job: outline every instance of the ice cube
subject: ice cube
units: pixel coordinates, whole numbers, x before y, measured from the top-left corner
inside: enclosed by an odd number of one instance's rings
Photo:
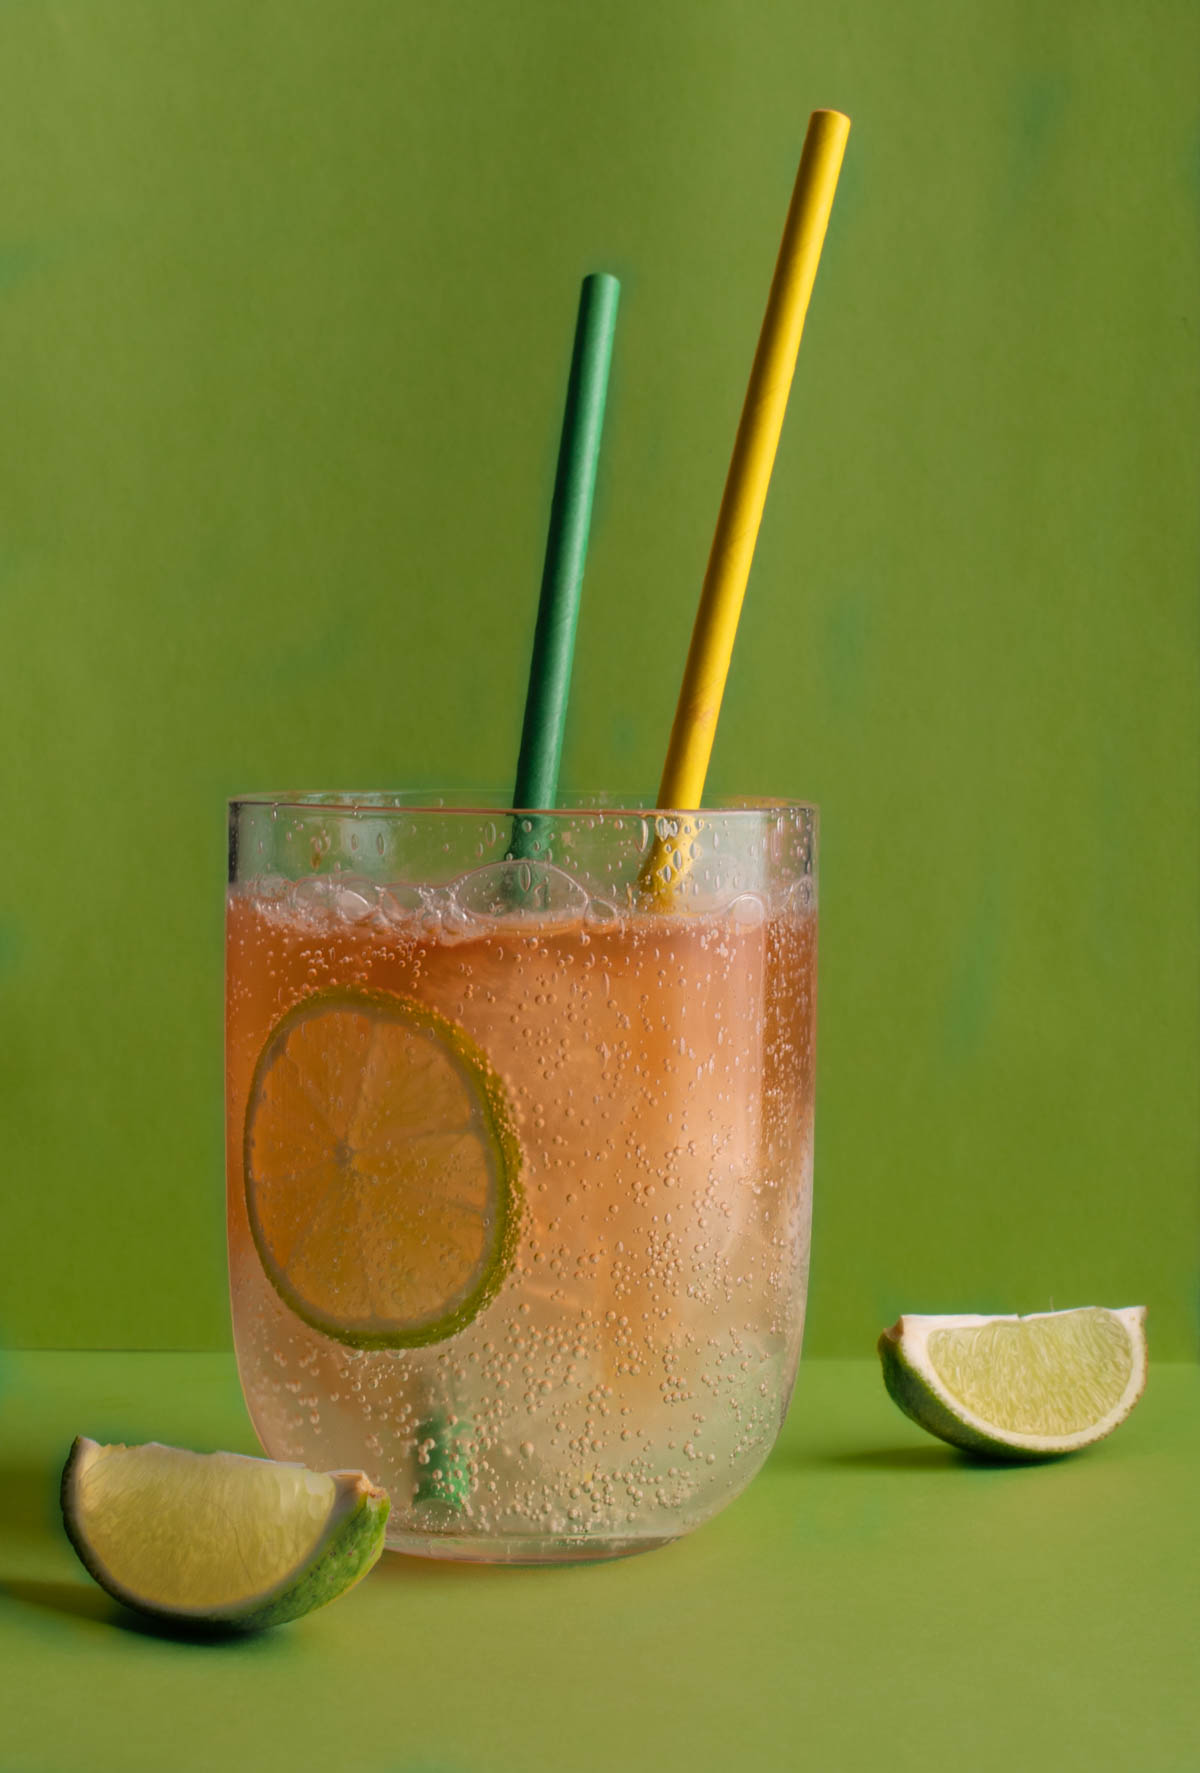
[[[734,898],[725,909],[725,915],[736,924],[753,927],[763,923],[766,915],[766,907],[764,901],[755,893],[745,892]]]
[[[380,890],[379,905],[383,917],[389,922],[404,924],[421,915],[426,908],[426,898],[419,888],[403,882],[393,882]]]
[[[539,920],[568,921],[582,917],[588,909],[588,896],[579,883],[562,870],[542,862],[507,860],[480,868],[460,878],[453,890],[454,905],[463,916],[480,922],[516,915],[536,916]]]
[[[344,922],[356,923],[371,915],[378,903],[378,890],[373,883],[366,879],[355,877],[347,877],[333,883],[331,897],[333,906],[337,914]]]
[[[604,927],[620,920],[621,914],[617,906],[608,901],[598,898],[592,898],[588,904],[584,919],[588,926]]]
[[[331,908],[333,884],[328,878],[309,876],[297,881],[292,889],[291,898],[296,910],[312,915],[326,915]]]

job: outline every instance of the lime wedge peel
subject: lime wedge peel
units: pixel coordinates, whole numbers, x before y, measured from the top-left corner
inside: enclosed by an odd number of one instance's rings
[[[926,1431],[965,1450],[1013,1460],[1046,1458],[1078,1450],[1104,1438],[1124,1421],[1144,1391],[1147,1366],[1144,1306],[1112,1310],[1096,1307],[1021,1316],[958,1316],[905,1315],[879,1337],[878,1347],[887,1391],[902,1411]]]
[[[317,1474],[301,1466],[221,1452],[202,1454],[158,1444],[104,1445],[80,1436],[73,1444],[62,1475],[61,1504],[66,1533],[89,1574],[114,1599],[135,1610],[178,1625],[249,1632],[288,1622],[343,1595],[373,1567],[382,1552],[390,1500],[360,1472]]]

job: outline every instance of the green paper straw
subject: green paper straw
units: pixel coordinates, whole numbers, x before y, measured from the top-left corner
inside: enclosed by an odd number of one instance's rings
[[[550,809],[555,804],[578,616],[620,290],[619,280],[607,273],[587,275],[582,284],[543,571],[513,805],[522,810]],[[509,856],[520,861],[544,854],[543,821],[515,818]]]
[[[582,285],[551,512],[513,807],[531,812],[552,807],[555,802],[581,592],[620,288],[617,278],[601,272],[587,276]],[[417,1471],[413,1505],[430,1505],[452,1514],[465,1510],[473,1486],[463,1442],[466,1423],[451,1431],[449,1399],[418,1427],[418,1442],[431,1444],[427,1465]],[[514,818],[509,857],[520,861],[544,853],[544,833],[538,820]]]

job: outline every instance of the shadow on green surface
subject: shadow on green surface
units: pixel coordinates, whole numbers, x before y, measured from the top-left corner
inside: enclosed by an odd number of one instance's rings
[[[103,1623],[115,1623],[118,1607],[98,1588],[80,1583],[11,1578],[0,1578],[0,1593],[42,1611]]]
[[[1013,1470],[1062,1464],[1062,1455],[1010,1457],[960,1449],[937,1441],[929,1445],[827,1452],[798,1459],[794,1463],[816,1464],[843,1469],[913,1471],[929,1473],[939,1469],[952,1468],[960,1470]]]
[[[959,1468],[972,1462],[947,1444],[931,1444],[927,1446],[901,1446],[880,1448],[826,1451],[804,1455],[797,1454],[790,1463],[798,1465],[819,1465],[844,1469],[885,1471],[890,1470],[928,1473],[949,1467]]]
[[[0,1592],[33,1608],[60,1616],[69,1616],[107,1625],[132,1635],[211,1647],[233,1644],[259,1644],[274,1640],[276,1632],[247,1632],[201,1625],[175,1624],[140,1614],[119,1604],[97,1587],[90,1584],[0,1577]]]
[[[132,1635],[182,1644],[197,1645],[213,1649],[231,1646],[258,1647],[278,1641],[280,1628],[250,1632],[223,1627],[170,1622],[153,1618],[114,1604],[110,1617],[110,1624]]]
[[[675,1541],[618,1556],[571,1558],[552,1561],[535,1560],[487,1561],[465,1558],[420,1555],[388,1547],[370,1575],[373,1582],[384,1580],[412,1585],[428,1584],[444,1588],[447,1583],[500,1585],[520,1578],[535,1579],[554,1577],[564,1580],[578,1578],[585,1571],[611,1571],[641,1564],[648,1555],[657,1563],[659,1553],[672,1550]]]
[[[425,1557],[387,1547],[384,1555],[371,1573],[371,1580],[377,1582],[382,1579],[412,1584],[425,1582],[444,1585],[448,1582],[475,1583],[503,1581],[506,1576],[580,1569],[580,1565],[570,1563],[530,1565],[516,1563],[508,1564],[436,1557]]]

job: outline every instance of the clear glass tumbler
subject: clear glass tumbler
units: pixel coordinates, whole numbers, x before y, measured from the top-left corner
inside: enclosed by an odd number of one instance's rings
[[[389,1545],[426,1556],[527,1563],[611,1557],[662,1545],[707,1520],[748,1484],[772,1448],[790,1398],[801,1341],[809,1252],[815,1051],[817,812],[809,805],[743,801],[686,815],[590,802],[543,814],[384,795],[295,795],[242,799],[230,805],[227,1012],[228,1223],[233,1324],[243,1390],[266,1452],[320,1469],[361,1468],[390,1491]]]

